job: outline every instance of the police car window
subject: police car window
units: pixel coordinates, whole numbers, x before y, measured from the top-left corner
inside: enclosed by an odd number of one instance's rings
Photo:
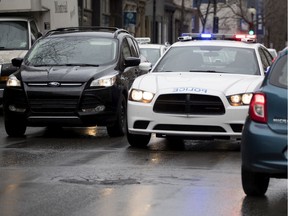
[[[179,71],[184,72],[207,72],[228,73],[239,74],[256,75],[260,75],[259,69],[256,58],[256,55],[253,49],[249,49],[233,47],[209,46],[186,46],[184,47],[172,47],[167,51],[165,55],[155,67],[154,72],[175,72]]]
[[[268,50],[264,49],[262,49],[264,53],[264,55],[265,55],[267,60],[270,66],[272,64],[273,58],[271,54],[270,54]]]
[[[264,70],[266,70],[270,64],[269,63],[266,57],[262,48],[257,49],[259,50],[259,54],[261,59],[262,65]]]

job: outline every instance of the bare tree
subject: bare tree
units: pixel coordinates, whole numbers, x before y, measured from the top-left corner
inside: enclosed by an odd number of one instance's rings
[[[205,31],[205,29],[207,21],[208,15],[213,13],[213,12],[212,8],[213,9],[211,4],[212,0],[209,0],[207,4],[207,7],[203,10],[201,6],[202,4],[202,0],[198,0],[196,4],[197,4],[197,10],[199,17],[200,20],[202,25],[202,31],[200,32],[204,33]]]

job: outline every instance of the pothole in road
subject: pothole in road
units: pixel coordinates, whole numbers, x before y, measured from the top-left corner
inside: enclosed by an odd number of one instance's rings
[[[101,180],[93,179],[82,178],[80,179],[61,179],[59,180],[60,182],[76,184],[87,185],[127,185],[136,184],[140,184],[140,182],[135,179],[130,178],[126,179],[105,179]]]

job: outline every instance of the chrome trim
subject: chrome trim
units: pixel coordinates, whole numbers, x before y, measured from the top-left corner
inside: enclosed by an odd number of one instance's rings
[[[69,86],[75,86],[79,87],[77,86],[82,86],[82,83],[60,83],[60,85],[58,86],[52,86],[48,84],[50,83],[27,83],[28,86],[47,86],[54,87]]]

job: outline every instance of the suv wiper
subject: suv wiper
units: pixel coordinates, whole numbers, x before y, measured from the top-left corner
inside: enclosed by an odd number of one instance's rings
[[[5,49],[5,47],[0,47],[0,49]]]
[[[32,66],[37,67],[43,67],[47,66],[51,67],[56,66],[79,66],[84,67],[82,66],[86,67],[84,66],[88,67],[90,66],[95,67],[99,67],[99,65],[93,64],[36,64]]]
[[[226,73],[224,72],[212,70],[189,70],[189,72],[201,72],[214,73]]]
[[[99,67],[99,65],[97,64],[86,64],[81,63],[77,64],[60,64],[56,66],[74,66],[89,67],[90,66],[95,67]]]

